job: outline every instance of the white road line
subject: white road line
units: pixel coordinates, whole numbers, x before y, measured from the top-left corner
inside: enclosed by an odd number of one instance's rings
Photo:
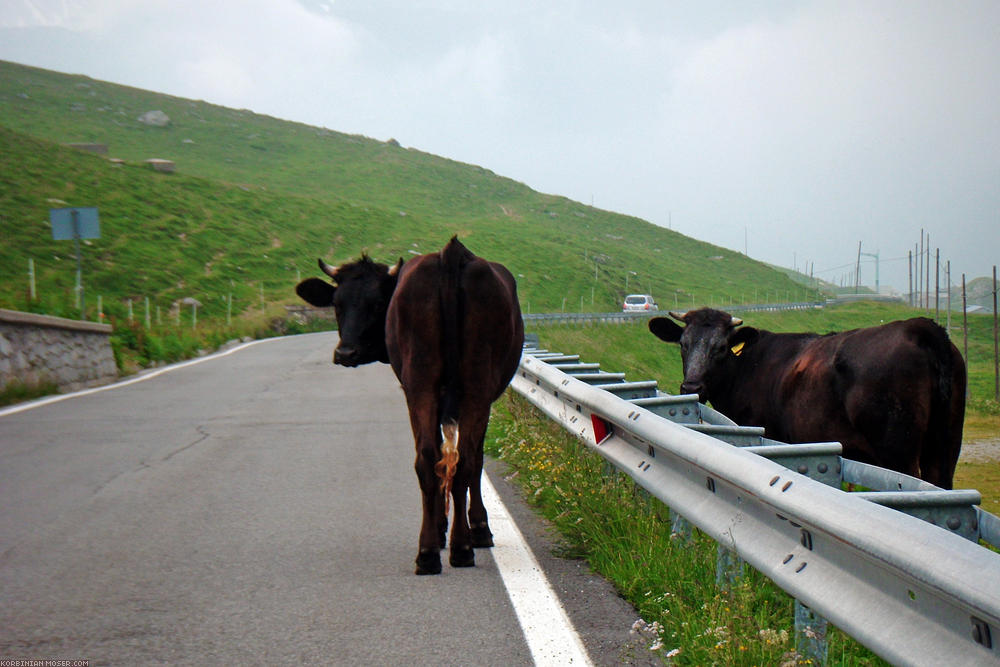
[[[489,517],[490,526],[494,534],[495,546],[490,550],[501,576],[536,665],[593,665],[569,618],[519,530],[511,518],[486,474],[482,478],[482,495]]]
[[[278,340],[278,338],[267,338],[252,341],[239,345],[224,351],[171,365],[126,380],[66,394],[60,394],[0,409],[0,417],[25,411],[69,399],[118,388],[148,380],[168,372],[228,355],[256,344],[271,340]]]

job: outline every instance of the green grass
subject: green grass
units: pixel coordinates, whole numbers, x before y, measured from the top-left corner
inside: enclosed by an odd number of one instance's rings
[[[103,237],[84,246],[84,280],[88,295],[102,294],[109,310],[123,312],[127,300],[150,299],[164,311],[187,295],[204,303],[203,318],[218,319],[224,315],[223,300],[232,291],[238,314],[260,304],[296,303],[292,288],[298,275],[314,275],[317,255],[337,263],[357,256],[364,249],[381,262],[437,250],[456,232],[475,253],[506,264],[518,279],[521,301],[530,312],[569,310],[616,311],[626,291],[652,292],[665,304],[742,302],[769,295],[770,300],[799,300],[814,293],[769,266],[637,219],[545,194],[481,168],[379,141],[208,104],[0,61],[0,224],[6,241],[0,249],[0,306],[74,315],[72,243],[51,240],[47,209],[66,205],[99,207]],[[71,142],[104,142],[124,166],[59,145]],[[136,118],[153,108],[166,112],[173,122],[163,129],[141,125]],[[141,165],[150,156],[175,160],[177,174],[155,174]],[[39,297],[33,304],[26,299],[28,260],[34,259]]]
[[[668,507],[639,489],[622,473],[608,473],[603,460],[510,390],[494,406],[487,439],[487,452],[510,466],[512,479],[522,488],[529,502],[557,528],[563,541],[561,556],[586,559],[592,569],[611,581],[638,610],[644,622],[637,624],[637,639],[654,646],[667,663],[683,665],[777,665],[794,659],[793,601],[761,574],[748,568],[745,577],[722,589],[715,584],[716,542],[695,530],[691,542],[671,537]],[[864,665],[884,663],[844,634],[832,628],[829,634],[831,664]]]
[[[30,400],[53,394],[58,393],[58,386],[50,382],[45,382],[34,384],[26,384],[19,381],[8,382],[4,387],[0,388],[0,407]]]

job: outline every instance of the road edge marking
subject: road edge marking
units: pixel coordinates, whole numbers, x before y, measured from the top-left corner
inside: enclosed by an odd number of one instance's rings
[[[490,551],[498,569],[534,661],[536,665],[593,665],[588,654],[569,617],[527,543],[508,512],[487,475],[483,473],[481,487],[483,501],[486,507],[495,544]]]

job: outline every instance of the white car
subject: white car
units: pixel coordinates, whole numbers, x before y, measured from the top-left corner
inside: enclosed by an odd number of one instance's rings
[[[658,308],[651,295],[643,294],[631,294],[626,297],[623,306],[623,312],[648,311],[656,311]]]

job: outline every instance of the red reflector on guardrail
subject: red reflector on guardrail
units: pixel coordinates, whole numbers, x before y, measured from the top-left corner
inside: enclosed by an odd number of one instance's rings
[[[612,428],[611,423],[592,413],[592,423],[594,431],[594,435],[596,444],[600,444],[610,436],[612,432]]]

